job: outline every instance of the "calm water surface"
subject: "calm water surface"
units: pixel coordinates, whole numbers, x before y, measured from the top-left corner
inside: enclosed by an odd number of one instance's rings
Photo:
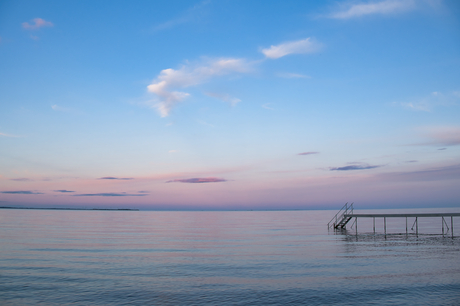
[[[441,218],[435,218],[419,221],[419,231],[424,235],[396,235],[405,231],[405,221],[401,219],[387,221],[388,235],[372,235],[372,221],[360,221],[358,236],[352,229],[347,233],[328,232],[326,224],[336,211],[289,211],[187,212],[116,211],[0,210],[0,304],[5,305],[341,305],[460,305],[460,237],[453,238],[441,236]],[[460,217],[454,218],[454,235],[460,236]],[[382,233],[382,223],[377,219],[377,228]],[[396,210],[375,212],[403,212]]]

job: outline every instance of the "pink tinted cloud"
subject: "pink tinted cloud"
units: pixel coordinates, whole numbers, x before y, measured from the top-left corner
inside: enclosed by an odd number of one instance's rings
[[[17,181],[24,182],[33,181],[32,179],[28,178],[16,178],[12,179],[9,179],[13,181]]]
[[[102,177],[97,179],[104,180],[131,180],[135,178],[127,178],[111,177]]]
[[[199,177],[203,176],[208,179],[207,175],[211,176],[214,175],[222,175],[230,173],[236,173],[245,172],[259,168],[265,162],[261,162],[258,164],[250,164],[238,166],[206,169],[198,170],[200,171],[190,171],[174,172],[158,174],[152,176],[136,177],[135,180],[137,182],[150,181],[173,180],[178,177]]]
[[[426,133],[429,138],[431,138],[431,144],[438,145],[447,146],[451,146],[460,145],[460,126],[446,126],[444,127],[439,127],[429,128]]]
[[[460,164],[454,164],[452,165],[444,166],[427,168],[416,171],[390,172],[377,174],[375,178],[381,178],[390,181],[394,182],[399,181],[409,182],[420,181],[429,181],[460,180]]]
[[[131,194],[124,192],[119,193],[113,192],[110,192],[106,193],[99,193],[81,194],[76,194],[72,196],[92,196],[111,197],[117,197],[124,196],[122,197],[129,196],[145,196],[149,194],[143,193]]]
[[[30,22],[32,23],[26,22],[22,23],[22,27],[25,29],[30,30],[36,30],[42,27],[50,27],[54,26],[52,22],[46,21],[44,19],[40,18],[35,18]]]
[[[198,178],[180,179],[175,179],[167,181],[166,183],[178,182],[185,183],[207,183],[222,182],[226,182],[227,180],[222,178],[212,177],[207,177],[203,178]]]

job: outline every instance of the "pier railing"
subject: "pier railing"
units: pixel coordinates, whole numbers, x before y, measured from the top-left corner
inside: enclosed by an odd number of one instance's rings
[[[339,211],[330,221],[328,224],[328,229],[331,228],[338,228],[339,226],[343,227],[348,221],[345,222],[346,218],[344,217],[353,214],[353,203],[349,204],[348,205],[348,201]]]
[[[405,224],[406,222],[405,231],[406,235],[408,235],[408,218],[415,218],[414,223],[411,228],[412,232],[415,226],[415,235],[419,236],[419,227],[418,220],[419,218],[434,217],[440,217],[441,221],[442,235],[449,234],[450,229],[450,236],[454,239],[454,217],[460,217],[460,212],[454,212],[418,213],[391,213],[383,214],[379,213],[371,214],[373,213],[359,214],[361,213],[354,214],[353,209],[353,203],[349,204],[347,202],[329,222],[327,225],[329,229],[341,230],[345,228],[348,222],[354,218],[355,219],[351,227],[354,228],[357,236],[358,232],[358,218],[373,218],[373,233],[376,234],[375,219],[378,218],[383,218],[384,231],[385,237],[387,234],[387,226],[386,218],[405,218]],[[445,219],[450,217],[450,227]]]

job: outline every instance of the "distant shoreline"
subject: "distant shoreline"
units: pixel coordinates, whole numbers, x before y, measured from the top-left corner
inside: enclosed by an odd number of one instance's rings
[[[139,211],[139,209],[132,209],[122,208],[118,209],[102,208],[42,208],[22,207],[0,207],[0,209],[20,209],[39,210],[86,210],[108,211]]]

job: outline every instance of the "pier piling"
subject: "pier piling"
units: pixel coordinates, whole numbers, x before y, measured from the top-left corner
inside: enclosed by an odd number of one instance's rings
[[[406,225],[405,230],[406,228],[406,236],[408,233],[408,222],[407,217],[405,217]]]
[[[373,219],[373,232],[375,236],[375,216]]]

